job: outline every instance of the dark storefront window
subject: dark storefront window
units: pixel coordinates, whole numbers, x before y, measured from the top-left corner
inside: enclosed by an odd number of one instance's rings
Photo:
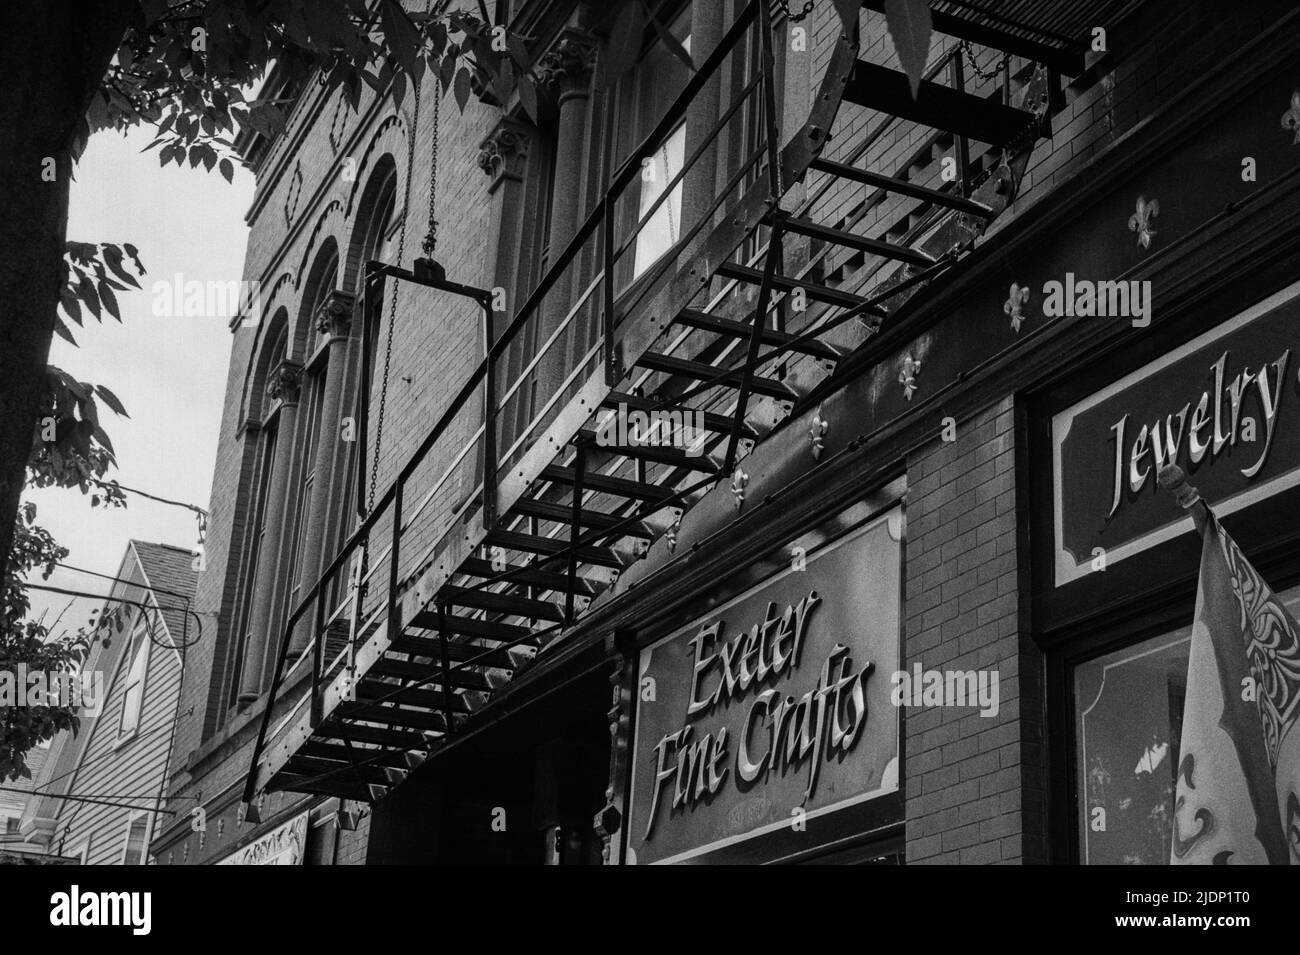
[[[1079,664],[1074,668],[1071,682],[1075,706],[1075,759],[1073,768],[1078,802],[1079,862],[1086,864],[1168,865],[1173,834],[1176,781],[1187,680],[1191,627],[1187,626]],[[1280,595],[1293,616],[1300,607],[1300,586]]]

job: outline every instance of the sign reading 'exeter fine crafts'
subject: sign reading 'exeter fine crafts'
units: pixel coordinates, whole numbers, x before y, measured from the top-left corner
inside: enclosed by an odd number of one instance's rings
[[[900,627],[901,511],[897,509],[798,559],[790,567],[641,651],[628,832],[628,862],[676,862],[783,828],[804,831],[820,815],[898,790],[898,710],[890,704],[890,675],[898,669]]]
[[[1167,462],[1179,465],[1220,517],[1300,482],[1300,328],[1300,283],[1295,284],[1053,417],[1053,476],[1056,584],[1060,586],[1190,530],[1191,521],[1172,495],[1157,490],[1157,472]]]

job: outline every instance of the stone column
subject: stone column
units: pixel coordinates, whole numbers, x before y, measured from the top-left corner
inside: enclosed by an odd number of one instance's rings
[[[318,333],[327,336],[327,367],[319,419],[320,427],[315,451],[313,500],[304,531],[303,558],[299,569],[300,595],[305,596],[332,555],[325,552],[343,483],[335,483],[335,464],[340,445],[342,400],[347,374],[347,357],[354,298],[349,293],[334,290],[327,296],[315,318]],[[311,637],[313,614],[309,610],[306,618],[294,630],[290,649],[291,655],[305,648]]]
[[[518,278],[540,252],[530,240],[533,233],[525,228],[527,214],[524,175],[533,136],[533,127],[517,119],[504,115],[480,145],[478,165],[490,179],[488,190],[496,231],[495,242],[489,243],[489,255],[494,256],[487,271],[493,286],[507,290],[506,308],[493,314],[494,339],[502,334],[522,302],[524,290],[520,286]],[[500,401],[530,358],[526,334],[517,336],[497,368],[497,393]],[[518,433],[521,394],[517,393],[505,406],[499,429],[498,450],[503,453]]]
[[[714,139],[713,144],[703,152],[682,181],[682,194],[680,231],[683,236],[698,222],[715,198],[719,188],[718,169],[719,144],[727,139],[724,132]],[[687,112],[684,157],[688,160],[695,149],[701,145],[722,113],[721,79],[727,70],[719,69],[694,98]],[[714,2],[694,2],[691,8],[690,49],[692,61],[699,66],[716,50],[723,34],[723,4]],[[708,238],[710,230],[704,227],[688,248],[683,258],[700,247]],[[714,213],[715,217],[721,214],[720,210]],[[735,119],[727,127],[735,125]]]
[[[279,633],[272,630],[278,580],[283,563],[281,552],[287,515],[287,504],[293,460],[297,408],[300,397],[303,370],[301,364],[285,359],[273,370],[267,389],[269,397],[280,402],[277,439],[263,519],[265,528],[257,561],[257,579],[253,581],[254,591],[253,604],[245,650],[238,701],[241,706],[257,701],[264,689],[266,664]]]
[[[567,30],[538,62],[537,72],[542,83],[556,95],[558,107],[557,143],[548,241],[550,262],[555,262],[573,237],[584,214],[581,185],[584,179],[590,82],[597,49],[594,39],[581,31]],[[538,328],[537,347],[541,348],[547,338],[559,326],[574,304],[574,297],[580,290],[578,269],[572,264],[561,276],[545,299]],[[569,370],[567,366],[573,341],[587,338],[571,325],[540,362],[537,369],[539,406],[547,401]]]

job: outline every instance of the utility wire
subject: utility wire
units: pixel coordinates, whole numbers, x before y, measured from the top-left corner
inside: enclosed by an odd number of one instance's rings
[[[60,799],[66,801],[108,806],[114,808],[123,808],[137,810],[147,809],[147,807],[92,797],[86,797],[50,794],[44,794],[49,798]],[[8,787],[0,786],[0,791],[17,793],[25,795],[29,795],[31,791]],[[175,811],[158,808],[151,811],[175,815]],[[149,796],[131,797],[132,798],[142,798],[152,800],[156,797]]]

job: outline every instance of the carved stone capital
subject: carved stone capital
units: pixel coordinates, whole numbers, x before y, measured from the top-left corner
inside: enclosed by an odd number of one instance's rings
[[[477,164],[493,181],[494,188],[502,178],[521,179],[532,139],[529,127],[518,121],[504,116],[494,129],[481,143]]]
[[[346,339],[350,332],[354,302],[354,296],[344,291],[333,290],[327,296],[314,317],[316,328],[319,334],[328,336],[332,339]]]
[[[536,68],[537,75],[542,84],[559,95],[561,99],[580,92],[586,93],[596,61],[598,44],[594,37],[581,31],[567,30],[559,35],[548,51],[539,58]]]
[[[277,400],[287,405],[297,403],[300,396],[303,372],[303,366],[299,363],[285,358],[272,371],[267,386],[267,394],[273,400]]]

